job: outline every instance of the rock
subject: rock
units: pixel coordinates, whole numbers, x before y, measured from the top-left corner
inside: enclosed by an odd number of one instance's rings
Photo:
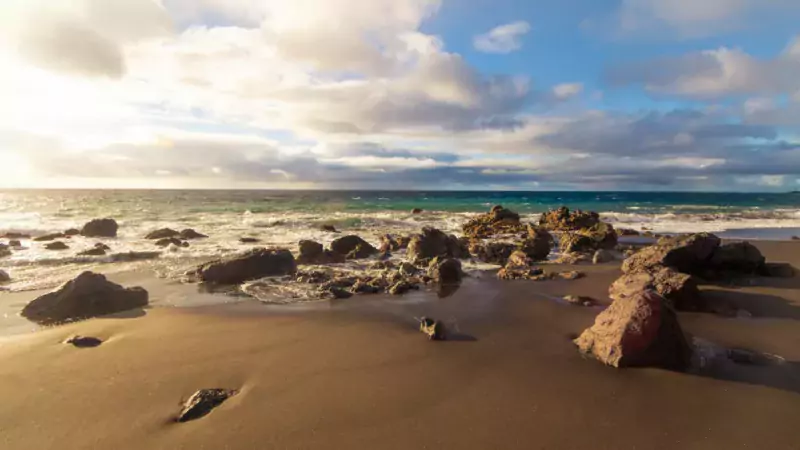
[[[616,247],[618,240],[617,232],[612,225],[601,221],[589,228],[582,230],[584,234],[591,237],[595,241],[597,249],[613,249]]]
[[[507,263],[508,258],[516,251],[518,247],[516,244],[501,242],[488,242],[484,243],[478,242],[472,242],[468,251],[473,254],[480,260],[487,263],[496,264],[503,266]]]
[[[556,274],[554,276],[563,280],[576,280],[585,277],[585,275],[583,272],[575,271],[568,271],[564,272],[560,272]]]
[[[579,264],[583,262],[588,262],[590,259],[588,255],[583,253],[566,253],[561,255],[556,259],[551,261],[556,264],[571,265],[575,265]]]
[[[69,230],[64,231],[63,235],[67,237],[75,236],[80,235],[80,230],[73,228],[67,229]]]
[[[329,224],[324,224],[320,226],[320,230],[323,231],[334,233],[336,233],[338,232],[334,226]]]
[[[8,246],[4,244],[0,244],[0,257],[6,257],[11,255],[12,253]]]
[[[765,276],[771,277],[786,278],[792,278],[795,276],[796,270],[791,264],[787,263],[765,263],[761,269],[761,273]]]
[[[687,236],[668,238],[662,238],[657,244],[643,249],[626,259],[622,266],[622,272],[629,273],[657,270],[661,267],[669,267],[681,272],[692,274],[701,273],[709,267],[709,261],[713,254],[720,244],[720,240],[717,236],[707,233],[700,233]]]
[[[563,300],[572,305],[589,307],[598,304],[596,300],[590,297],[570,295],[566,295],[568,296],[563,297]]]
[[[215,408],[219,406],[229,398],[237,394],[239,391],[224,389],[201,389],[194,393],[184,404],[182,409],[176,418],[176,422],[185,422],[201,418],[210,413]]]
[[[190,240],[208,238],[208,236],[200,233],[192,229],[183,229],[179,235],[180,239],[185,240]]]
[[[680,310],[693,311],[702,310],[705,306],[696,281],[692,276],[663,267],[655,271],[624,274],[609,287],[609,295],[612,299],[616,299],[634,296],[641,291],[650,290],[654,291],[670,303],[673,308]]]
[[[539,261],[546,260],[550,253],[554,240],[551,234],[546,230],[529,226],[528,229],[528,238],[523,241],[519,247],[528,257],[535,261]]]
[[[87,337],[76,335],[71,337],[64,341],[65,344],[69,344],[79,348],[89,348],[96,347],[102,344],[103,341],[101,339],[94,337]]]
[[[415,288],[417,286],[405,280],[402,280],[395,283],[389,290],[389,294],[394,295],[402,295]]]
[[[330,247],[332,251],[341,255],[345,255],[349,259],[354,259],[368,257],[378,253],[378,250],[358,236],[354,235],[349,235],[334,240]]]
[[[81,231],[81,235],[85,237],[105,237],[112,238],[117,236],[118,228],[117,222],[112,219],[107,218],[103,219],[95,219],[85,224]]]
[[[28,234],[13,232],[9,232],[5,234],[1,237],[8,239],[29,239],[32,237]]]
[[[593,264],[601,264],[614,261],[616,260],[615,254],[608,250],[602,249],[596,251],[594,255],[592,260]]]
[[[21,315],[40,324],[47,325],[105,315],[142,307],[148,304],[148,292],[140,287],[125,288],[109,281],[103,275],[90,272],[84,272],[55,291],[35,299],[23,308]]]
[[[578,233],[563,233],[559,239],[559,246],[562,253],[589,253],[594,252],[597,247],[596,243],[592,237]]]
[[[528,266],[515,266],[507,265],[498,271],[497,278],[503,280],[539,280],[543,279],[544,271],[540,268]]]
[[[20,240],[9,240],[8,245],[9,246],[14,248],[18,248],[22,246]]]
[[[243,237],[239,239],[239,242],[245,244],[257,243],[260,242],[260,239],[252,237]]]
[[[423,211],[423,209],[419,208],[414,208],[411,210],[411,214],[421,214]]]
[[[398,268],[398,271],[401,275],[406,277],[415,275],[418,271],[417,267],[407,262],[401,262]]]
[[[127,262],[147,260],[151,259],[155,259],[161,256],[161,252],[144,252],[130,251],[132,252],[119,253],[111,255],[112,262]]]
[[[452,284],[459,283],[463,277],[461,262],[456,259],[435,257],[430,263],[428,270],[428,276],[433,280],[441,284]]]
[[[11,277],[10,276],[6,271],[2,270],[0,270],[0,283],[7,283],[11,281]]]
[[[78,253],[78,256],[101,256],[105,255],[108,250],[111,248],[102,243],[97,243],[93,248],[86,250],[82,252]]]
[[[733,243],[727,243],[715,249],[709,262],[712,270],[752,274],[759,272],[763,269],[765,262],[765,258],[757,248],[748,242],[737,242]]]
[[[40,236],[37,237],[32,239],[35,242],[40,242],[53,241],[53,240],[62,238],[67,237],[62,233],[51,233],[53,234],[48,234]]]
[[[652,290],[637,291],[632,296],[615,299],[611,306],[598,315],[593,326],[583,332],[574,342],[584,355],[591,356],[610,366],[617,367],[650,366],[659,367],[674,370],[685,370],[691,362],[692,350],[681,328],[676,315],[670,304]]]
[[[592,227],[599,223],[599,215],[594,212],[586,212],[579,210],[571,212],[568,207],[563,206],[555,210],[552,210],[542,214],[540,218],[539,225],[551,230],[564,231],[573,231],[583,229],[587,229]]]
[[[520,218],[518,214],[501,206],[498,205],[493,207],[489,213],[483,214],[467,222],[463,227],[464,234],[468,237],[475,239],[487,238],[495,235],[504,234],[517,234],[525,231],[526,227],[520,223]]]
[[[345,256],[329,250],[324,250],[323,245],[314,241],[304,240],[299,243],[300,254],[297,259],[297,264],[336,264],[345,262]]]
[[[427,317],[423,317],[419,319],[420,326],[420,331],[428,336],[429,340],[446,340],[446,331],[443,323],[439,321]]]
[[[359,280],[351,286],[351,292],[357,294],[376,294],[382,291],[382,288],[374,283],[373,280],[365,281],[367,280]]]
[[[793,236],[792,235],[791,240],[800,240],[800,236]]]
[[[448,258],[457,258],[461,259],[469,257],[470,253],[464,242],[452,235],[448,235],[437,229],[429,227],[424,227],[421,234],[412,236],[408,245],[407,252],[407,258],[413,262],[420,262],[432,259],[437,257]]]
[[[618,235],[621,236],[639,236],[640,232],[636,230],[624,228],[620,228],[616,230]]]
[[[69,249],[69,246],[67,245],[63,242],[59,241],[54,241],[56,242],[52,242],[45,245],[45,249],[50,250],[64,250]]]
[[[240,284],[244,282],[269,276],[274,276],[292,274],[296,272],[296,264],[293,256],[289,250],[283,249],[269,249],[262,248],[250,250],[244,253],[202,265],[197,269],[196,273],[201,281],[216,284]]]
[[[157,240],[175,238],[180,238],[181,233],[175,230],[168,228],[162,228],[164,229],[159,229],[151,232],[146,235],[144,239],[151,240]]]
[[[411,240],[411,236],[399,236],[395,237],[391,235],[387,234],[380,237],[381,244],[379,249],[381,253],[388,253],[399,250],[407,248]]]
[[[160,239],[155,242],[155,245],[159,247],[167,247],[171,245],[175,245],[177,247],[187,247],[190,245],[186,242],[184,242],[179,239],[175,237],[167,238]]]
[[[328,288],[325,292],[326,292],[335,299],[345,299],[350,298],[354,295],[352,293],[340,287],[333,286]]]
[[[587,229],[582,229],[576,232],[566,232],[560,236],[560,248],[563,253],[577,252],[578,253],[592,253],[599,249],[613,249],[617,244],[617,236],[615,231],[611,225],[603,222],[599,222],[592,227]]]

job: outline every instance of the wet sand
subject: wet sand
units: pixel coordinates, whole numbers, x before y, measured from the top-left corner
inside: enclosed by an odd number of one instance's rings
[[[577,281],[499,282],[489,278],[468,281],[452,295],[431,301],[423,293],[400,298],[359,297],[308,310],[266,307],[252,303],[185,309],[154,308],[114,318],[98,318],[0,341],[0,447],[12,449],[155,449],[352,448],[553,449],[800,449],[800,310],[800,279],[756,279],[751,286],[703,286],[716,300],[749,310],[754,318],[740,319],[705,313],[680,314],[686,332],[722,344],[782,355],[787,363],[768,367],[728,366],[704,376],[653,369],[614,370],[580,357],[569,339],[591,324],[599,309],[570,306],[553,299],[567,294],[590,295],[605,302],[608,285],[617,277],[619,264],[578,267],[589,275]],[[199,388],[230,388],[242,391],[202,419],[180,424],[172,422],[183,401]],[[413,318],[426,314],[442,319],[456,332],[453,340],[429,343],[415,328]],[[800,242],[758,242],[768,261],[788,261],[800,268]],[[97,348],[79,349],[59,343],[72,334],[91,335],[108,340]]]

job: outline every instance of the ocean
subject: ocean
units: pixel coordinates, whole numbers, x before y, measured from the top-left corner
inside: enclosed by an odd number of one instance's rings
[[[337,236],[318,229],[321,224],[332,224],[341,232],[358,234],[376,245],[381,234],[415,232],[425,225],[459,234],[461,225],[472,215],[488,210],[492,205],[501,204],[522,214],[525,220],[536,221],[542,212],[565,205],[571,208],[596,211],[614,226],[665,233],[710,231],[725,237],[751,239],[788,239],[800,233],[800,193],[560,192],[338,191],[289,191],[45,190],[0,190],[0,233],[17,232],[38,235],[80,227],[91,218],[115,218],[120,224],[119,238],[104,240],[75,237],[67,240],[70,250],[56,251],[44,249],[43,243],[24,241],[22,250],[0,260],[0,268],[11,273],[13,282],[4,287],[9,290],[26,290],[52,287],[79,272],[101,266],[105,272],[151,268],[164,277],[175,277],[196,263],[258,245],[284,246],[295,250],[300,239],[312,239],[327,243]],[[190,248],[168,248],[158,258],[144,261],[120,261],[117,254],[160,250],[143,238],[147,232],[164,227],[179,229],[192,228],[210,237],[204,240],[192,241]],[[107,257],[79,257],[75,254],[99,241],[107,243],[113,250]],[[241,237],[255,237],[261,241],[257,244],[239,244]],[[411,208],[423,208],[425,214],[411,214]]]

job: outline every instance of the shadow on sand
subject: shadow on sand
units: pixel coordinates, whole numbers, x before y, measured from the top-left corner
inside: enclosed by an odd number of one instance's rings
[[[745,310],[756,318],[776,318],[800,320],[800,306],[794,305],[787,299],[773,295],[732,290],[720,290],[712,289],[702,291],[702,295],[706,302],[708,311],[724,316],[735,317],[738,310]]]

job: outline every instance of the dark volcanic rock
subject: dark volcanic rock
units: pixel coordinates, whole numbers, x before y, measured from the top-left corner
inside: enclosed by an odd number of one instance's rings
[[[237,394],[239,391],[224,389],[201,389],[193,394],[184,404],[182,409],[176,418],[176,422],[185,422],[201,418],[210,413],[215,408],[219,406],[229,398]]]
[[[73,228],[72,228],[65,231],[64,231],[63,235],[68,237],[80,235],[80,230]]]
[[[678,322],[676,314],[668,302],[652,290],[638,291],[631,296],[616,299],[611,306],[598,315],[593,326],[586,330],[576,339],[575,343],[583,354],[594,357],[605,364],[615,367],[648,366],[660,367],[676,370],[686,369],[690,363],[692,350]]]
[[[489,213],[483,214],[467,222],[463,227],[464,235],[470,238],[487,238],[495,235],[504,234],[517,234],[525,231],[526,226],[521,223],[519,215],[512,211],[498,205],[493,207]]]
[[[296,264],[293,256],[289,250],[283,249],[254,249],[244,253],[202,265],[195,271],[201,281],[216,284],[239,284],[247,281],[265,277],[292,274],[296,272]]]
[[[29,239],[32,237],[28,234],[13,232],[9,232],[2,236],[3,238],[10,239]]]
[[[78,253],[78,256],[102,256],[106,255],[106,252],[111,249],[106,245],[102,243],[97,243],[93,248],[86,250],[82,252]]]
[[[11,281],[11,277],[10,276],[6,271],[2,270],[0,270],[0,283],[7,283]]]
[[[753,274],[759,272],[763,269],[765,262],[765,258],[757,248],[748,242],[735,242],[722,245],[714,250],[709,263],[712,270],[727,271],[748,274]]]
[[[22,316],[41,324],[47,325],[105,315],[142,307],[148,305],[148,292],[139,287],[125,288],[109,281],[102,275],[89,272],[84,272],[55,291],[35,299],[22,309]]]
[[[256,243],[260,242],[260,239],[253,237],[243,237],[239,239],[239,242],[245,244]]]
[[[85,224],[81,231],[81,235],[85,237],[107,237],[112,238],[117,236],[118,228],[117,222],[113,219],[106,218],[104,219],[95,219]]]
[[[443,323],[431,318],[423,317],[419,319],[420,326],[419,327],[421,332],[428,336],[429,340],[446,340],[446,330]]]
[[[320,226],[320,230],[323,231],[329,232],[336,233],[338,232],[334,226],[329,224],[324,224]]]
[[[441,284],[453,284],[458,283],[461,281],[463,274],[460,260],[449,258],[443,258],[435,257],[430,263],[428,270],[428,276],[433,280]]]
[[[76,335],[71,337],[64,341],[65,344],[69,344],[79,348],[89,348],[96,347],[102,344],[103,341],[100,339],[95,337],[81,336]]]
[[[569,208],[563,206],[555,210],[552,210],[542,214],[540,218],[539,224],[547,229],[561,231],[572,231],[591,228],[600,222],[598,213],[592,212],[586,212],[579,210],[570,212]]]
[[[704,303],[696,281],[692,276],[678,272],[669,268],[663,267],[658,270],[628,274],[624,274],[609,287],[609,296],[613,299],[628,297],[645,290],[653,290],[669,302],[675,308],[679,310],[695,311],[704,309]]]
[[[787,263],[766,263],[761,270],[762,275],[770,277],[787,278],[792,278],[796,275],[796,270],[791,264]]]
[[[157,240],[175,238],[180,238],[181,233],[175,230],[168,228],[162,228],[164,229],[155,230],[149,233],[145,237],[145,239],[152,240]]]
[[[348,259],[368,257],[378,253],[378,250],[360,237],[355,235],[349,235],[334,240],[331,244],[330,248],[334,252],[348,257]]]
[[[421,214],[423,211],[423,209],[419,208],[414,208],[411,210],[411,214]]]
[[[159,247],[167,247],[171,245],[174,245],[178,247],[187,247],[190,245],[186,242],[184,242],[177,238],[173,237],[171,238],[166,238],[160,239],[155,242],[155,245]]]
[[[517,244],[501,242],[488,242],[484,243],[480,242],[472,242],[469,251],[473,254],[480,260],[492,264],[505,265],[508,259],[518,248]]]
[[[63,242],[59,241],[54,241],[56,242],[49,243],[45,245],[45,249],[50,250],[64,250],[69,249],[69,246],[67,245]]]
[[[62,233],[54,233],[50,234],[44,235],[31,239],[35,242],[40,242],[53,241],[53,240],[62,238],[67,237]]]
[[[464,242],[453,235],[448,235],[437,229],[429,227],[424,227],[421,234],[412,236],[407,248],[407,258],[414,263],[428,260],[435,257],[467,259],[470,254]]]
[[[179,235],[180,239],[185,240],[190,240],[208,238],[208,236],[200,233],[192,229],[183,229]]]
[[[657,270],[661,267],[669,267],[681,272],[692,274],[702,273],[710,267],[709,261],[720,244],[720,240],[717,236],[707,233],[700,233],[687,236],[660,239],[658,244],[643,249],[626,259],[622,266],[623,272],[630,273]]]

